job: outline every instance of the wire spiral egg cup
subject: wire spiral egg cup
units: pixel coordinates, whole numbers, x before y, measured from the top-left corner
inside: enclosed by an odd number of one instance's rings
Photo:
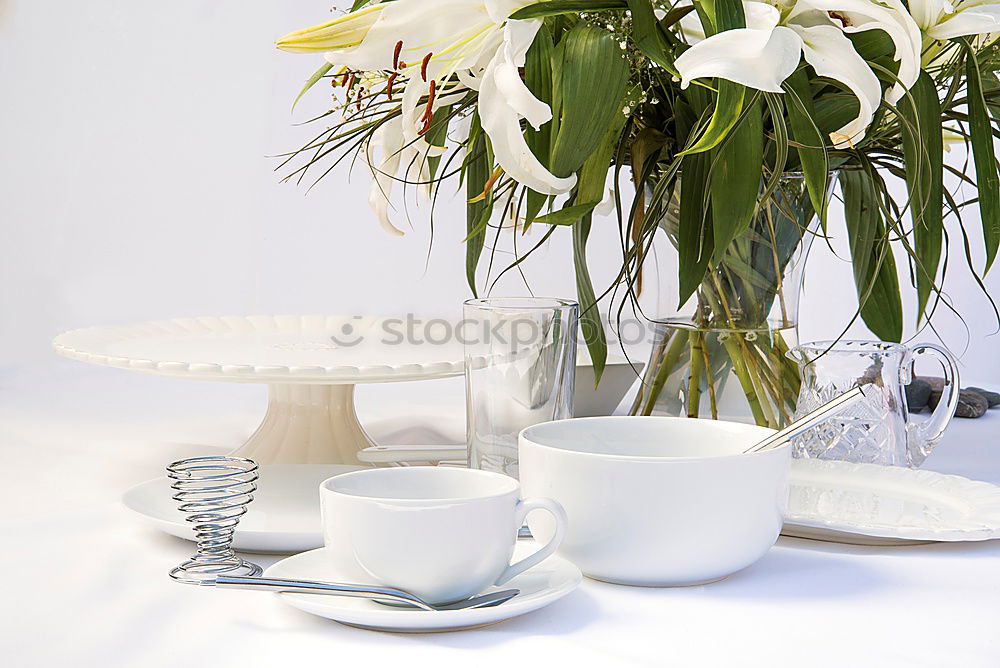
[[[167,467],[168,477],[173,481],[171,487],[175,492],[172,497],[179,505],[179,510],[187,515],[186,520],[193,525],[197,547],[196,554],[169,572],[170,577],[177,581],[190,584],[213,585],[218,575],[238,575],[255,576],[261,573],[260,567],[239,557],[231,548],[235,529],[253,498],[258,477],[258,464],[251,459],[225,456],[205,456],[175,461]]]

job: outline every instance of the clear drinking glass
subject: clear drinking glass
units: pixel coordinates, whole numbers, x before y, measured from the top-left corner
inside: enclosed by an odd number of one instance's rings
[[[518,478],[517,437],[522,428],[542,422],[572,417],[579,310],[578,304],[570,300],[551,298],[485,298],[465,301],[464,318],[459,333],[465,346],[467,415],[467,430],[469,449],[469,467],[498,472]]]

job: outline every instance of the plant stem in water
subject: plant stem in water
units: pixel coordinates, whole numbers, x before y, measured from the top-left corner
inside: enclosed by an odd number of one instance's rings
[[[703,333],[700,329],[690,333],[690,372],[688,384],[687,403],[687,416],[694,418],[699,417],[699,408],[701,392],[701,374],[703,370]]]
[[[711,415],[712,419],[718,419],[718,412],[714,379],[707,348],[704,343],[704,332],[699,333],[702,340],[701,348],[710,402]]]
[[[652,386],[649,389],[649,394],[645,403],[642,407],[641,415],[651,415],[652,411],[665,383],[676,366],[681,354],[687,343],[688,337],[688,330],[674,329],[673,333],[668,329],[665,335],[671,339],[668,347],[663,357]]]

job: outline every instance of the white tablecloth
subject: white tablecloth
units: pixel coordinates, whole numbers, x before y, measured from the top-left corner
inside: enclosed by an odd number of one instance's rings
[[[119,505],[120,492],[136,483],[162,474],[162,465],[176,458],[234,447],[246,437],[263,411],[264,388],[155,378],[63,362],[41,370],[7,369],[0,372],[0,489],[3,580],[1,592],[0,662],[6,666],[283,666],[536,666],[702,665],[751,666],[1000,666],[1000,542],[884,548],[850,546],[783,538],[757,565],[710,586],[672,589],[629,588],[585,580],[579,590],[541,611],[483,630],[431,635],[397,635],[352,629],[291,609],[269,594],[181,586],[167,579],[165,571],[191,553],[191,545],[148,528]],[[461,413],[461,384],[453,380],[404,385],[359,388],[362,417],[377,439],[394,442],[461,439],[460,428],[431,416]],[[925,467],[1000,483],[1000,415],[956,422]],[[277,558],[254,556],[266,566]]]

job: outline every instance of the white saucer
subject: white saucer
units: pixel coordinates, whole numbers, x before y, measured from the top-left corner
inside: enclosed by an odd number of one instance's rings
[[[291,464],[265,466],[261,468],[256,497],[241,520],[234,537],[234,547],[239,550],[263,553],[282,553],[299,552],[320,547],[323,543],[319,504],[319,484],[331,476],[363,468],[357,466],[339,465]],[[171,497],[173,493],[168,478],[162,477],[139,484],[125,492],[122,499],[124,505],[164,532],[188,540],[195,539],[191,527]]]
[[[936,542],[981,541],[1000,538],[1000,486],[925,470],[821,460],[793,460],[789,503],[782,535],[864,545],[893,545]]]
[[[351,626],[374,630],[411,633],[454,631],[486,626],[528,613],[550,604],[574,590],[583,579],[580,570],[570,562],[557,556],[550,556],[538,565],[519,575],[500,587],[492,587],[488,590],[518,588],[521,593],[511,600],[496,607],[438,612],[393,608],[369,600],[334,596],[284,593],[277,594],[283,601],[298,609]],[[266,577],[330,581],[343,581],[349,578],[335,567],[323,548],[287,557],[264,571]],[[538,549],[534,541],[520,540],[515,547],[514,559],[519,559]]]

